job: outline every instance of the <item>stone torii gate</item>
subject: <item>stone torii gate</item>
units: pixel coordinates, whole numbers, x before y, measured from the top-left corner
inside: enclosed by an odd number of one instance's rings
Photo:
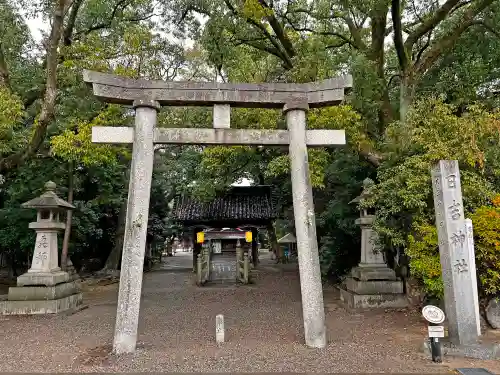
[[[154,81],[128,78],[85,70],[84,81],[93,86],[94,95],[105,102],[128,105],[132,105],[135,110],[135,127],[93,127],[91,140],[96,143],[133,144],[132,160],[128,196],[126,221],[113,349],[116,354],[135,352],[140,304],[154,152],[154,144],[248,145],[263,145],[268,146],[289,145],[294,214],[297,242],[305,338],[306,345],[313,348],[322,348],[326,346],[326,333],[323,298],[312,191],[310,180],[307,147],[345,145],[345,130],[306,130],[306,112],[310,108],[338,105],[344,100],[344,90],[352,87],[352,77],[348,76],[304,84],[246,84]],[[157,112],[161,106],[213,106],[213,129],[170,129],[156,128]],[[248,130],[230,129],[230,106],[252,108],[282,108],[286,116],[287,130]]]

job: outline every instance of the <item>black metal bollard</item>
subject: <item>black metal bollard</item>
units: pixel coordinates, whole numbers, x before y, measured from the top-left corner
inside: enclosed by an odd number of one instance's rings
[[[442,361],[442,347],[441,342],[440,342],[438,337],[429,337],[430,341],[430,347],[431,351],[432,361],[436,363],[441,363]],[[438,324],[434,324],[430,323],[429,326],[439,326]]]

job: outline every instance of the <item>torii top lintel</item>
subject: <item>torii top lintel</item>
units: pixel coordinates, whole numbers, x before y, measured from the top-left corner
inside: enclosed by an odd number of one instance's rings
[[[352,88],[352,77],[348,75],[316,82],[300,84],[278,83],[264,83],[260,84],[236,83],[157,81],[142,79],[136,79],[92,71],[85,70],[83,74],[84,81],[93,86],[94,95],[105,102],[130,105],[136,100],[146,99],[158,101],[161,105],[176,106],[211,106],[215,104],[229,104],[235,107],[258,108],[283,108],[284,104],[291,102],[307,102],[311,108],[337,105],[344,100],[345,91]]]

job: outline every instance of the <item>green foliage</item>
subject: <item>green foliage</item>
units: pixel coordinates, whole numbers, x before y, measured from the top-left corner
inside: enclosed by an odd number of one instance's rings
[[[420,280],[427,295],[432,297],[443,298],[444,290],[441,275],[441,270],[438,243],[437,232],[435,226],[428,224],[423,225],[414,224],[414,234],[408,235],[408,246],[406,250],[406,254],[411,257],[410,263],[412,276],[418,280]]]
[[[376,229],[382,236],[382,240],[388,251],[403,250],[411,257],[410,266],[413,276],[421,281],[425,291],[431,295],[438,296],[442,294],[436,232],[433,227],[434,215],[430,171],[431,166],[440,159],[449,160],[458,160],[460,165],[465,209],[466,215],[473,212],[479,207],[488,203],[497,189],[492,178],[499,172],[491,168],[494,164],[488,165],[489,149],[498,147],[499,123],[497,114],[489,112],[479,106],[470,106],[465,113],[457,114],[453,106],[434,99],[428,99],[417,104],[410,113],[405,124],[394,123],[387,130],[385,140],[388,158],[377,171],[378,184],[373,189],[373,197],[364,204],[375,207],[377,211]]]
[[[114,105],[110,105],[90,122],[78,122],[74,125],[74,129],[67,129],[58,135],[52,137],[50,141],[54,155],[58,156],[67,161],[78,162],[86,166],[96,165],[115,162],[119,152],[124,156],[127,155],[126,150],[122,148],[118,148],[104,144],[104,145],[92,143],[92,139],[91,135],[93,126],[113,126],[123,122],[124,117],[121,107]]]
[[[312,186],[316,188],[320,188],[324,187],[324,170],[329,164],[330,159],[327,151],[320,149],[309,149],[308,154],[310,177]],[[290,160],[288,155],[282,155],[275,158],[268,163],[265,175],[269,177],[276,177],[290,173]]]
[[[476,264],[479,282],[482,287],[480,290],[487,295],[497,295],[500,291],[500,200],[500,196],[498,195],[492,199],[492,205],[479,207],[471,216],[474,228]]]
[[[19,98],[11,93],[10,90],[0,86],[0,156],[8,154],[20,148],[26,140],[26,132],[23,132],[21,120],[24,118],[23,105]]]
[[[340,281],[343,276],[359,263],[360,257],[360,231],[355,222],[359,215],[356,205],[349,203],[353,198],[359,194],[363,179],[373,174],[373,169],[366,163],[360,163],[358,157],[354,152],[344,149],[339,149],[332,152],[331,161],[325,171],[324,188],[315,191],[315,207],[317,214],[317,232],[320,243],[320,262],[323,276],[331,280]]]

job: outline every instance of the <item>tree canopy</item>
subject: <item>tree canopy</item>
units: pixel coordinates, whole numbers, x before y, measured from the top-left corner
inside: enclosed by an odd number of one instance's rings
[[[91,144],[90,136],[93,125],[124,126],[133,125],[132,109],[98,102],[81,78],[83,68],[148,79],[235,82],[309,82],[352,73],[355,86],[341,106],[310,110],[307,116],[310,129],[346,129],[348,144],[342,148],[309,150],[309,156],[324,277],[339,278],[359,261],[359,233],[354,223],[359,211],[349,202],[359,194],[363,179],[370,177],[376,182],[373,199],[367,203],[377,210],[377,230],[393,267],[407,267],[402,259],[409,258],[410,273],[428,294],[439,296],[442,290],[433,211],[429,167],[439,159],[458,159],[461,166],[466,210],[476,226],[479,277],[484,294],[493,294],[500,288],[497,231],[486,218],[498,216],[500,156],[499,150],[500,36],[500,0],[400,1],[286,0],[72,0],[0,1],[0,253],[7,255],[13,269],[27,262],[35,240],[27,225],[34,214],[20,209],[19,204],[38,195],[47,179],[57,182],[59,195],[72,200],[76,207],[68,244],[70,257],[78,267],[94,262],[101,268],[118,269],[121,252],[130,161],[130,147]],[[275,226],[278,236],[294,229],[287,150],[277,148],[170,146],[156,150],[148,233],[158,243],[183,232],[170,217],[172,199],[178,194],[189,194],[207,200],[242,178],[275,187],[281,216]],[[159,112],[159,127],[210,127],[213,113],[207,108],[166,107]],[[286,129],[282,113],[276,110],[232,109],[232,128]],[[36,16],[46,24],[41,39],[34,38],[26,21]]]

